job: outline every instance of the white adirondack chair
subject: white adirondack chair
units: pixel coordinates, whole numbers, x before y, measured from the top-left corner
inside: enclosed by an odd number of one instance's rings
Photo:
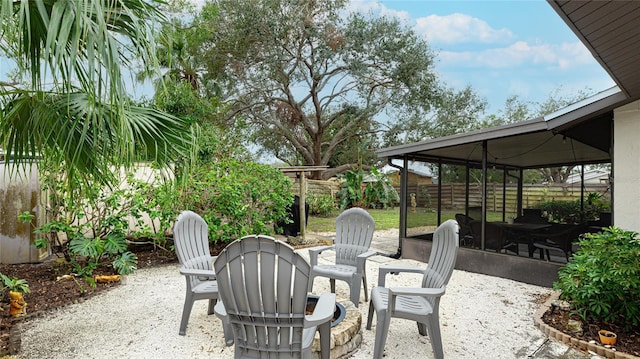
[[[365,301],[368,301],[368,292],[366,272],[366,259],[378,253],[370,250],[371,243],[375,226],[375,222],[368,212],[363,209],[354,207],[343,212],[336,218],[336,235],[334,245],[315,248],[309,250],[311,269],[311,276],[309,284],[309,291],[312,291],[314,277],[326,277],[330,279],[331,292],[335,294],[335,279],[347,282],[350,288],[350,299],[358,308],[360,295],[360,282],[364,283]],[[318,255],[327,250],[335,250],[335,264],[325,265],[318,265]]]
[[[433,350],[436,358],[440,359],[444,357],[439,324],[439,302],[454,269],[459,241],[459,228],[456,220],[448,220],[439,226],[434,234],[432,247],[429,260],[426,269],[394,266],[379,266],[379,285],[372,290],[366,329],[371,329],[374,310],[377,317],[376,333],[373,359],[381,359],[383,353],[391,317],[400,318],[416,321],[420,335],[429,335]],[[423,273],[422,287],[417,288],[385,288],[385,276],[389,273],[397,274],[401,272]]]
[[[288,245],[269,236],[254,235],[244,237],[229,244],[219,255],[214,265],[220,290],[220,300],[215,307],[215,313],[225,321],[230,321],[235,343],[235,358],[311,358],[311,349],[316,330],[320,331],[320,346],[322,359],[328,359],[330,354],[330,328],[335,309],[335,294],[324,294],[320,296],[312,314],[306,315],[308,281],[310,268],[308,262]]]

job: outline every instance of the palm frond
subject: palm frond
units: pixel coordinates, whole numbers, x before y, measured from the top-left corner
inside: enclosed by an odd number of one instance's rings
[[[132,106],[116,107],[107,103],[97,102],[90,96],[81,92],[66,94],[39,92],[15,91],[10,95],[1,97],[3,101],[0,106],[3,110],[0,125],[0,143],[4,144],[7,152],[14,154],[16,162],[27,162],[36,156],[50,154],[64,159],[68,172],[87,175],[96,179],[109,178],[113,165],[128,164],[136,160],[149,160],[164,164],[171,162],[177,158],[188,157],[192,142],[189,124],[182,120],[153,109]]]
[[[142,0],[78,0],[56,1],[34,0],[3,0],[0,15],[0,24],[15,24],[19,26],[7,26],[2,29],[8,38],[16,38],[19,42],[17,47],[22,55],[20,60],[25,69],[31,73],[31,90],[38,91],[46,90],[45,82],[53,80],[53,87],[65,87],[70,93],[72,86],[80,86],[84,92],[96,98],[107,99],[109,103],[118,104],[127,97],[122,74],[122,67],[129,65],[130,59],[137,57],[147,65],[157,64],[154,52],[153,20],[159,21],[163,19],[162,14],[151,4]],[[18,36],[8,36],[16,31]]]

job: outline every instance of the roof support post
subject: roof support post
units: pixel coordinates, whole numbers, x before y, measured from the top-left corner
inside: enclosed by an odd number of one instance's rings
[[[610,165],[609,181],[610,197],[610,203],[611,221],[610,225],[615,225],[615,210],[614,212],[615,204],[615,198],[614,194],[615,190],[615,182],[613,177],[615,166],[615,160],[614,156],[615,154],[614,150],[615,138],[615,131],[614,127],[615,125],[614,121],[611,121],[611,132],[610,130],[611,136],[609,152],[611,160]]]
[[[507,170],[506,166],[503,166],[503,184],[502,207],[502,213],[503,213],[502,217],[502,221],[506,223],[506,190],[507,174]]]
[[[519,175],[517,187],[517,216],[521,216],[523,212],[523,170],[521,167],[519,170]]]
[[[442,161],[438,161],[438,200],[437,217],[437,221],[438,227],[441,223],[442,201]]]
[[[467,161],[466,165],[465,178],[465,214],[468,218],[469,214],[469,199],[470,179],[470,171],[469,164]]]
[[[487,150],[488,144],[485,139],[482,143],[482,193],[481,216],[481,250],[485,250],[485,244],[486,222],[487,198]]]
[[[585,216],[584,209],[585,211],[584,204],[584,191],[585,187],[584,182],[584,164],[582,164],[581,167],[581,175],[580,173],[581,179],[581,194],[580,203],[581,209],[580,218],[580,222],[583,223],[585,222]]]
[[[306,186],[305,171],[300,171],[300,181],[299,202],[299,206],[300,226],[299,230],[300,236],[303,241],[305,240],[306,216]]]
[[[399,233],[399,237],[398,256],[400,256],[402,252],[402,238],[407,237],[407,210],[408,178],[408,159],[406,154],[403,159],[403,165],[400,171],[400,214]]]

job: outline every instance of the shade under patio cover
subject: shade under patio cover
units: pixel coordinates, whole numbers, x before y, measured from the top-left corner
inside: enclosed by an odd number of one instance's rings
[[[623,100],[619,95],[619,90],[612,89],[586,100],[560,113],[527,121],[438,138],[382,149],[377,152],[379,157],[396,158],[405,158],[428,162],[461,163],[481,164],[483,156],[483,142],[487,143],[487,164],[517,168],[535,168],[582,164],[605,163],[611,161],[610,151],[612,131],[613,103],[619,104]],[[582,117],[583,112],[590,114]]]

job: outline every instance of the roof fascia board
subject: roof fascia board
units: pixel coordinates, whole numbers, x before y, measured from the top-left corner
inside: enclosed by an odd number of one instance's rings
[[[614,86],[614,87],[607,89],[596,94],[588,97],[582,100],[562,108],[549,114],[544,116],[544,120],[548,121],[552,120],[561,116],[572,112],[584,107],[598,103],[602,100],[610,98],[615,95],[619,95],[621,92],[618,86]]]
[[[542,117],[522,122],[494,127],[471,132],[452,135],[409,144],[395,146],[382,149],[376,151],[378,157],[390,157],[415,152],[423,151],[479,142],[507,137],[548,130],[547,124]]]
[[[572,126],[584,120],[588,119],[623,105],[632,101],[620,90],[608,96],[578,108],[574,108],[568,112],[564,112],[554,117],[547,120],[549,130],[557,132],[569,126]]]

